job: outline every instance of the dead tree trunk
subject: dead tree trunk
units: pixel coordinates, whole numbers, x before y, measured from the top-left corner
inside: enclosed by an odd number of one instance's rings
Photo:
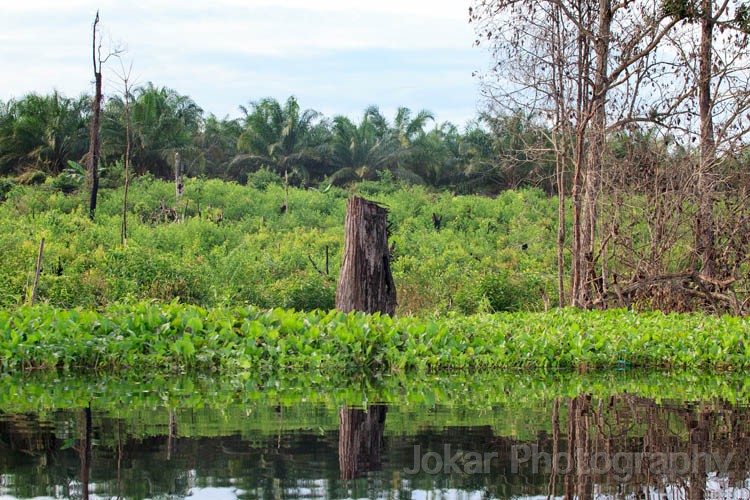
[[[124,165],[125,172],[123,200],[122,221],[122,227],[121,242],[125,247],[127,244],[127,201],[130,179],[130,151],[131,147],[130,118],[130,98],[129,94],[130,90],[129,79],[130,81],[130,70],[126,73],[123,67],[124,97],[125,108],[126,142]]]
[[[343,312],[360,311],[368,313],[379,312],[394,315],[396,306],[396,291],[391,272],[387,232],[387,210],[373,202],[353,196],[347,203],[347,212],[345,226],[345,240],[343,261],[336,293],[335,308]]]
[[[97,42],[96,38],[99,19],[98,10],[93,25],[92,48],[92,54],[95,82],[95,93],[92,104],[92,115],[90,125],[90,142],[88,156],[88,163],[87,167],[90,186],[90,198],[89,215],[93,219],[95,215],[99,183],[99,174],[98,170],[100,153],[100,120],[102,96],[102,78],[101,67],[102,63],[100,54],[97,53]]]
[[[396,307],[396,292],[390,268],[390,258],[387,237],[387,210],[373,202],[353,196],[347,203],[344,254],[336,295],[335,307],[342,312],[359,311],[370,313],[378,312],[393,315]],[[351,479],[358,477],[363,472],[379,467],[386,408],[382,406],[370,406],[367,410],[347,408],[340,409],[339,442],[339,459],[341,479]]]
[[[179,152],[175,152],[174,159],[175,188],[176,197],[175,200],[175,212],[178,213],[179,211],[179,204],[181,196],[183,193],[183,181],[181,159]]]
[[[713,104],[711,95],[713,55],[712,48],[714,19],[712,12],[713,4],[712,0],[701,0],[701,38],[699,50],[699,76],[697,84],[699,99],[700,131],[700,156],[696,186],[698,193],[698,211],[696,219],[696,253],[700,259],[701,273],[711,278],[716,278],[716,256],[714,236],[714,201],[715,181],[714,168],[716,152],[716,142],[714,133],[713,114]]]

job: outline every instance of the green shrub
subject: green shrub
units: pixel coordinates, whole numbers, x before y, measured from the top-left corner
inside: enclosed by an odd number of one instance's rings
[[[84,179],[81,175],[64,172],[53,179],[50,184],[52,188],[67,194],[77,191],[83,184]]]
[[[335,284],[332,279],[326,279],[317,274],[298,273],[273,283],[272,292],[273,298],[272,302],[281,307],[303,311],[311,311],[316,309],[329,310],[335,308]]]
[[[262,190],[266,189],[269,185],[283,185],[283,178],[277,173],[271,170],[267,167],[263,167],[252,173],[248,174],[246,183],[247,185],[256,189]]]
[[[16,179],[19,184],[26,185],[37,185],[42,184],[46,181],[47,175],[43,171],[37,170],[28,170],[22,173]]]
[[[0,202],[6,202],[7,196],[10,192],[17,184],[13,179],[2,177],[4,178],[0,178]]]

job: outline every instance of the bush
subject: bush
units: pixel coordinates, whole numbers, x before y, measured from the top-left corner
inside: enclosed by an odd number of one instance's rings
[[[8,193],[16,186],[16,182],[9,178],[0,178],[0,202],[4,202],[7,198]]]
[[[541,280],[531,275],[511,275],[506,269],[499,269],[492,273],[486,274],[473,282],[459,289],[455,299],[456,307],[465,314],[472,314],[478,312],[512,312],[530,308],[539,301],[543,289]]]
[[[311,311],[316,309],[329,310],[335,308],[335,285],[331,279],[324,279],[321,275],[299,273],[276,282],[273,287],[275,298],[273,302],[277,305],[287,309],[291,308],[300,311]]]
[[[266,167],[263,167],[255,172],[248,174],[246,185],[261,190],[265,189],[270,185],[282,185],[283,181],[280,175]]]
[[[19,184],[26,185],[36,185],[43,184],[46,180],[47,176],[44,172],[37,170],[29,170],[19,175],[16,180]]]
[[[77,174],[74,174],[63,172],[52,180],[50,184],[53,189],[60,191],[66,194],[72,193],[78,190],[83,184],[83,178]]]

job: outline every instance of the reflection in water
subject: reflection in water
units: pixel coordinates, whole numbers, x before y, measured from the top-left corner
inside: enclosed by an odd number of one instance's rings
[[[348,408],[342,408],[339,413],[339,437],[338,446],[340,475],[341,479],[354,479],[360,477],[363,472],[371,472],[381,469],[381,452],[383,445],[383,437],[387,406],[370,406],[366,409]]]
[[[81,490],[80,495],[84,500],[88,500],[89,496],[89,486],[92,439],[92,415],[91,410],[90,405],[82,410],[77,414],[79,434],[79,440],[78,449],[80,464],[80,486]]]
[[[38,496],[151,498],[155,497],[242,498],[503,498],[518,497],[670,499],[750,498],[750,413],[746,407],[720,402],[675,404],[625,394],[604,399],[583,395],[571,398],[558,398],[534,408],[505,405],[479,411],[453,407],[404,407],[330,408],[314,405],[211,409],[144,409],[122,419],[88,408],[39,414],[0,414],[0,494],[24,498]]]
[[[552,446],[541,440],[533,448],[527,444],[515,445],[515,470],[521,474],[549,474],[548,495],[562,494],[566,498],[586,499],[604,495],[616,497],[625,495],[640,499],[655,496],[660,498],[675,497],[697,500],[705,499],[712,488],[714,494],[720,489],[733,492],[730,497],[750,498],[750,483],[748,479],[750,464],[750,429],[747,409],[720,404],[678,405],[667,404],[659,405],[655,401],[630,395],[624,395],[594,402],[589,396],[580,396],[567,400],[568,427],[567,436],[561,436],[559,400],[555,401],[552,419]],[[720,481],[724,488],[716,488]],[[564,487],[558,487],[561,478]]]

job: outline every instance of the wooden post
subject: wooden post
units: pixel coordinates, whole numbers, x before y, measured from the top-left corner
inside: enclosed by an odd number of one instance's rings
[[[32,291],[31,300],[31,304],[32,306],[36,303],[38,284],[40,275],[42,267],[42,260],[45,242],[45,238],[42,238],[41,241],[36,264],[35,274]]]
[[[387,235],[387,209],[373,202],[357,197],[353,197],[348,200],[345,227],[344,255],[335,298],[335,308],[343,312],[360,311],[368,313],[380,312],[390,315],[394,315],[397,302],[396,291],[390,268],[390,259]]]
[[[181,167],[181,161],[179,152],[175,152],[174,162],[175,164],[174,170],[175,172],[175,181],[176,197],[175,210],[177,213],[180,199],[183,192],[182,176]]]

